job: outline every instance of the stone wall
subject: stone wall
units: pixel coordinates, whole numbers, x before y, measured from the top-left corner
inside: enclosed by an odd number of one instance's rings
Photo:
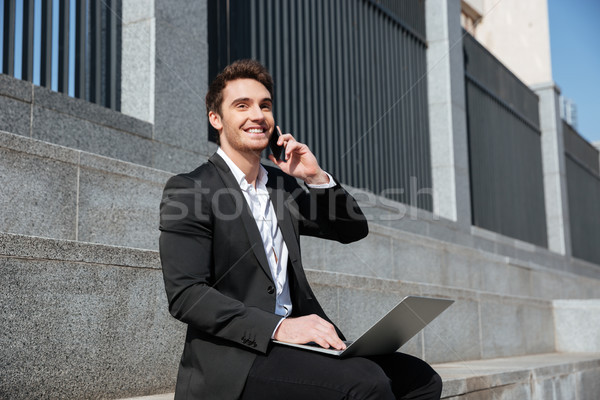
[[[184,144],[174,144],[156,137],[155,125],[83,100],[70,97],[0,73],[0,130],[88,152],[159,169],[179,172],[193,169],[204,152],[195,151]],[[198,124],[198,130],[194,132],[194,139],[201,143],[202,132],[207,128],[202,124]]]
[[[126,248],[117,248],[71,241],[5,234],[0,234],[0,278],[2,282],[0,320],[0,361],[0,399],[34,399],[116,398],[134,394],[147,394],[172,390],[175,381],[177,366],[184,340],[184,326],[168,315],[164,289],[157,253]]]
[[[97,397],[113,398],[172,390],[184,327],[168,315],[157,252],[158,210],[162,187],[171,173],[0,131],[0,174],[5,184],[0,201],[0,273],[3,284],[2,353],[0,359],[7,360],[1,378],[0,395],[11,394],[11,398],[50,397],[56,398]],[[346,245],[304,237],[302,244],[305,267],[309,269],[308,277],[326,311],[350,338],[356,337],[405,295],[424,295],[456,299],[456,303],[402,349],[432,362],[460,361],[555,352],[554,299],[600,298],[600,272],[598,266],[567,258],[537,247],[476,229],[469,233],[456,229],[451,221],[435,218],[429,213],[412,209],[399,213],[401,205],[348,188],[357,197],[370,221],[370,235],[362,241]]]

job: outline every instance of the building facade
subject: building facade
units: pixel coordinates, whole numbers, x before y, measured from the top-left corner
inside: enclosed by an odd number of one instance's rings
[[[347,185],[369,218],[370,236],[354,245],[325,244],[308,238],[301,243],[308,276],[326,310],[349,337],[356,336],[407,293],[454,298],[455,305],[401,349],[436,364],[446,381],[445,398],[466,398],[476,391],[500,398],[560,399],[560,393],[576,392],[589,399],[600,372],[597,311],[600,294],[600,188],[598,152],[560,119],[558,87],[552,82],[543,36],[530,35],[519,55],[531,58],[534,71],[522,71],[501,53],[507,43],[488,32],[486,3],[434,0],[387,1],[363,0],[299,1],[237,0],[22,1],[3,1],[2,72],[0,79],[0,179],[0,268],[2,287],[0,398],[115,398],[172,391],[183,337],[183,326],[168,315],[157,252],[159,199],[164,182],[173,174],[193,169],[217,150],[205,117],[204,94],[214,72],[236,58],[253,57],[265,63],[276,77],[275,108],[277,123],[309,144],[327,169]],[[476,365],[502,356],[519,374],[485,376]],[[527,358],[549,353],[554,367],[542,369]],[[469,381],[451,372],[457,363],[476,375]],[[512,24],[527,23],[528,10],[517,9]],[[548,29],[538,12],[533,26]]]

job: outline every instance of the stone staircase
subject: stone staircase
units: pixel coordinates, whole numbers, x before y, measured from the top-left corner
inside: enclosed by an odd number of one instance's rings
[[[597,399],[598,387],[598,371],[600,364],[599,354],[547,354],[453,363],[433,364],[444,380],[442,399],[479,399],[483,400],[498,399],[562,400],[567,399]],[[122,400],[174,400],[174,392],[156,395],[128,398]]]
[[[2,315],[0,342],[0,398],[116,398],[173,391],[178,359],[183,345],[184,326],[168,315],[157,250],[158,205],[163,184],[172,173],[0,131],[0,210],[0,267]],[[351,189],[369,216],[371,233],[366,239],[351,246],[303,238],[303,256],[309,279],[325,309],[350,339],[358,335],[406,294],[455,298],[456,303],[401,349],[435,364],[445,381],[444,398],[477,399],[594,399],[600,388],[600,337],[589,305],[579,306],[586,299],[600,299],[600,266],[563,257],[541,248],[475,228],[464,229],[421,210],[410,209],[399,219],[400,206]],[[563,331],[565,318],[559,311],[572,304],[583,314],[577,325]],[[587,347],[574,349],[568,345],[576,330],[589,332]],[[172,398],[172,394],[147,399]]]

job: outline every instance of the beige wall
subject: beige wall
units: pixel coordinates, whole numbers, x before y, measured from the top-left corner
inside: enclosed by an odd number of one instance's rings
[[[516,75],[528,85],[548,82],[552,80],[547,0],[466,0],[470,5],[482,15],[481,19],[475,30],[475,38],[498,58]]]

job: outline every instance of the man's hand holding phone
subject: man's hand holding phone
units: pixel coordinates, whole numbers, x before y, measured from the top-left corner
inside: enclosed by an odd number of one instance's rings
[[[279,167],[283,172],[296,178],[302,179],[308,184],[325,184],[329,183],[329,177],[320,167],[315,157],[306,144],[301,143],[295,140],[291,134],[281,134],[279,127],[276,127],[271,137],[270,142],[271,150],[273,154],[269,155],[269,159]],[[283,155],[286,161],[282,161],[280,157],[276,157],[274,149],[275,146],[282,149],[279,155]]]
[[[278,144],[278,140],[281,135],[281,132],[278,126],[276,126],[273,131],[269,140],[269,146],[272,153],[275,159],[280,160],[286,162],[284,148],[283,144]]]

